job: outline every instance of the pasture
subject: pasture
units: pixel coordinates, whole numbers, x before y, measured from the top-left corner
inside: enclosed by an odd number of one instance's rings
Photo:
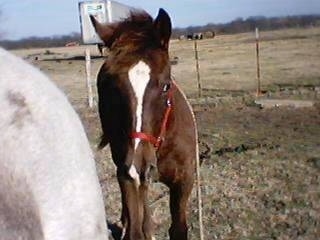
[[[197,87],[193,45],[193,41],[171,41],[170,54],[173,63],[172,71],[176,80],[191,100],[197,119],[200,139],[201,167],[205,239],[319,239],[320,233],[320,53],[320,28],[273,31],[261,33],[261,74],[262,88],[265,92],[264,98],[314,100],[316,105],[311,108],[282,108],[262,109],[254,104],[256,82],[254,33],[219,36],[198,42],[200,62],[200,71],[203,88],[203,98],[197,99]],[[85,46],[60,48],[16,50],[12,52],[26,59],[54,80],[59,87],[65,92],[82,119],[91,144],[95,151],[100,181],[104,192],[108,221],[114,229],[119,220],[121,203],[114,165],[108,148],[98,152],[96,148],[101,133],[97,110],[87,108],[84,53]],[[157,227],[157,239],[166,239],[170,220],[168,208],[168,190],[161,183],[153,183],[150,190],[150,202]],[[197,206],[195,188],[189,206],[189,222],[191,239],[198,239]],[[92,66],[93,79],[103,61],[95,47],[90,46],[93,55]]]

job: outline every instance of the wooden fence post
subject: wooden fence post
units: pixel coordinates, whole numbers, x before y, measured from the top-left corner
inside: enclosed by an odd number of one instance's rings
[[[259,29],[257,28],[255,29],[256,45],[256,54],[257,74],[256,73],[257,79],[257,88],[256,95],[259,96],[261,95],[261,87],[260,70],[260,54],[259,43],[260,39],[259,34]]]
[[[197,76],[198,90],[198,97],[201,98],[202,96],[202,88],[200,74],[199,58],[198,55],[198,47],[197,40],[194,40],[194,49],[195,53],[196,67]]]
[[[200,165],[199,158],[197,158],[196,163],[196,169],[197,187],[197,191],[198,207],[198,211],[199,231],[199,238],[200,240],[204,240],[203,227],[202,205],[201,187],[200,180]],[[199,60],[198,53],[198,49],[197,40],[194,41],[194,45],[196,64],[197,79],[198,85],[198,97],[201,98],[202,96],[202,90],[200,74]]]
[[[90,108],[94,107],[93,106],[93,94],[91,78],[91,62],[90,49],[88,48],[86,48],[85,52],[86,70],[86,82],[87,86],[88,102]]]

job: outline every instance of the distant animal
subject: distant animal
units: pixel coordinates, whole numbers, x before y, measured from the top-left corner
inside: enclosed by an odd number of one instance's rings
[[[195,33],[194,36],[195,39],[198,40],[202,40],[203,38],[203,34],[201,33]]]
[[[202,40],[203,38],[203,34],[201,33],[191,33],[193,34],[188,34],[187,37],[188,40]]]
[[[185,35],[180,35],[179,38],[179,40],[183,40],[187,39]]]
[[[187,37],[188,40],[193,40],[194,39],[193,34],[188,34]]]
[[[208,39],[216,37],[215,36],[215,32],[213,31],[206,31],[204,34],[204,38]]]
[[[0,180],[0,240],[80,240],[97,239],[108,240],[105,213],[101,190],[98,180],[94,159],[85,133],[79,118],[62,92],[42,73],[19,58],[0,48]]]
[[[120,22],[107,25],[99,23],[92,15],[91,20],[98,34],[110,51],[108,58],[104,63],[99,72],[97,82],[99,101],[99,112],[103,133],[100,145],[101,149],[110,143],[113,160],[117,168],[117,176],[122,194],[122,208],[123,240],[136,240],[153,239],[153,225],[147,200],[149,183],[153,176],[158,176],[160,181],[166,184],[170,190],[170,209],[172,222],[169,231],[170,240],[187,240],[187,217],[186,212],[188,200],[193,186],[194,178],[195,160],[198,156],[197,133],[195,119],[191,108],[182,92],[172,78],[168,51],[169,41],[171,34],[171,21],[169,15],[161,8],[155,20],[148,14],[142,11],[132,12],[128,18]]]

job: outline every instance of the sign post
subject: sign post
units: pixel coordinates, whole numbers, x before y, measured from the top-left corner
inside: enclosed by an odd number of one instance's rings
[[[88,99],[88,103],[90,108],[92,108],[94,104],[93,93],[92,87],[91,74],[91,62],[90,49],[88,48],[86,48],[85,52],[86,70],[86,81],[87,85]]]

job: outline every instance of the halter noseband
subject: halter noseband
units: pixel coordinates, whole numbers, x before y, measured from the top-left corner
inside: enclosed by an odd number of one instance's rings
[[[141,132],[132,132],[131,134],[131,138],[134,139],[139,139],[143,141],[149,142],[154,145],[155,149],[158,150],[165,137],[165,133],[167,129],[167,124],[170,114],[172,110],[172,103],[173,95],[175,84],[173,81],[170,88],[169,87],[165,85],[163,91],[168,91],[167,96],[166,104],[166,108],[163,119],[162,121],[159,135],[156,137],[147,133]]]

